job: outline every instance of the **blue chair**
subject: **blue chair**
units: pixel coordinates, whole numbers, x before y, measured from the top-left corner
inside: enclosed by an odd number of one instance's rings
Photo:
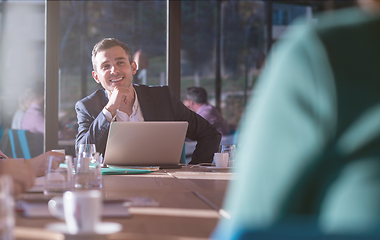
[[[3,127],[0,125],[0,143],[2,139],[2,137],[4,133]]]
[[[239,134],[237,129],[234,133],[233,142],[236,146],[237,145],[238,139],[238,134]]]
[[[23,130],[9,129],[8,132],[9,143],[11,151],[13,158],[20,158],[29,159],[37,156],[43,153],[43,134],[39,133],[33,133],[27,130]]]
[[[180,163],[186,164],[186,154],[185,147],[185,143],[184,143],[181,155]]]
[[[32,157],[31,156],[26,135],[26,130],[19,130],[9,129],[8,131],[10,144],[11,146],[13,158],[20,158],[29,159]]]

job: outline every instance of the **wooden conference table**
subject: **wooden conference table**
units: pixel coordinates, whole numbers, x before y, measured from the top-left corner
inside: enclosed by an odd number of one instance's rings
[[[153,200],[158,204],[155,206],[129,207],[130,217],[118,218],[102,218],[103,222],[116,222],[122,224],[123,228],[120,232],[105,236],[104,239],[200,239],[207,239],[213,231],[220,217],[220,209],[222,205],[224,196],[228,183],[233,177],[233,173],[226,171],[214,172],[205,167],[194,167],[186,166],[179,169],[167,169],[147,174],[131,175],[103,175],[103,193],[106,199],[145,197]],[[15,239],[65,239],[63,234],[46,230],[45,225],[60,221],[52,217],[38,218],[29,218],[17,215],[16,220]]]

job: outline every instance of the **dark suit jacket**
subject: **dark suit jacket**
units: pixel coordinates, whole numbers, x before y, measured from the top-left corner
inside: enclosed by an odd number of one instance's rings
[[[218,151],[221,136],[214,126],[206,120],[194,112],[190,110],[178,99],[174,95],[174,94],[168,86],[156,86],[134,85],[143,116],[145,121],[187,121],[189,124],[186,137],[190,139],[198,142],[190,163],[195,164],[203,162],[212,162],[213,154]],[[108,97],[105,89],[99,89],[90,95],[77,102],[75,106],[79,126],[76,141],[76,147],[81,143],[92,143],[96,144],[96,150],[104,155],[110,124],[101,111],[108,102]]]

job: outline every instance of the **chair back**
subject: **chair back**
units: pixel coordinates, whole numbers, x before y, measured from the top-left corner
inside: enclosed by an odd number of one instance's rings
[[[185,148],[185,144],[184,142],[183,149],[181,155],[180,163],[186,164],[186,153]]]
[[[30,159],[31,157],[27,139],[26,138],[26,130],[17,130],[9,129],[9,133],[8,131],[10,143],[12,151],[12,154],[14,158],[20,158],[22,157],[26,159]]]
[[[4,133],[3,127],[0,125],[0,143],[2,139],[2,137]]]
[[[12,152],[13,159],[14,158],[20,158],[29,159],[37,156],[42,153],[43,153],[43,135],[39,133],[33,133],[26,130],[23,130],[9,129],[8,132],[9,141]]]

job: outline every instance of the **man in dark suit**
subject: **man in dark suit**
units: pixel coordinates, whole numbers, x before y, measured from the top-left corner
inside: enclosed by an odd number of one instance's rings
[[[113,120],[120,121],[130,121],[134,122],[143,121],[187,121],[189,125],[186,137],[192,140],[199,141],[193,154],[191,164],[195,164],[203,162],[212,162],[213,153],[217,152],[221,137],[220,133],[209,122],[190,110],[178,99],[174,95],[170,88],[166,86],[159,86],[151,87],[143,85],[133,85],[133,76],[136,72],[137,66],[133,60],[129,49],[127,45],[113,38],[108,38],[101,41],[95,45],[92,54],[93,71],[92,74],[95,81],[101,84],[104,89],[99,89],[87,97],[77,102],[75,107],[79,126],[78,133],[76,140],[76,146],[81,143],[92,143],[96,144],[96,150],[104,155],[110,124]]]

